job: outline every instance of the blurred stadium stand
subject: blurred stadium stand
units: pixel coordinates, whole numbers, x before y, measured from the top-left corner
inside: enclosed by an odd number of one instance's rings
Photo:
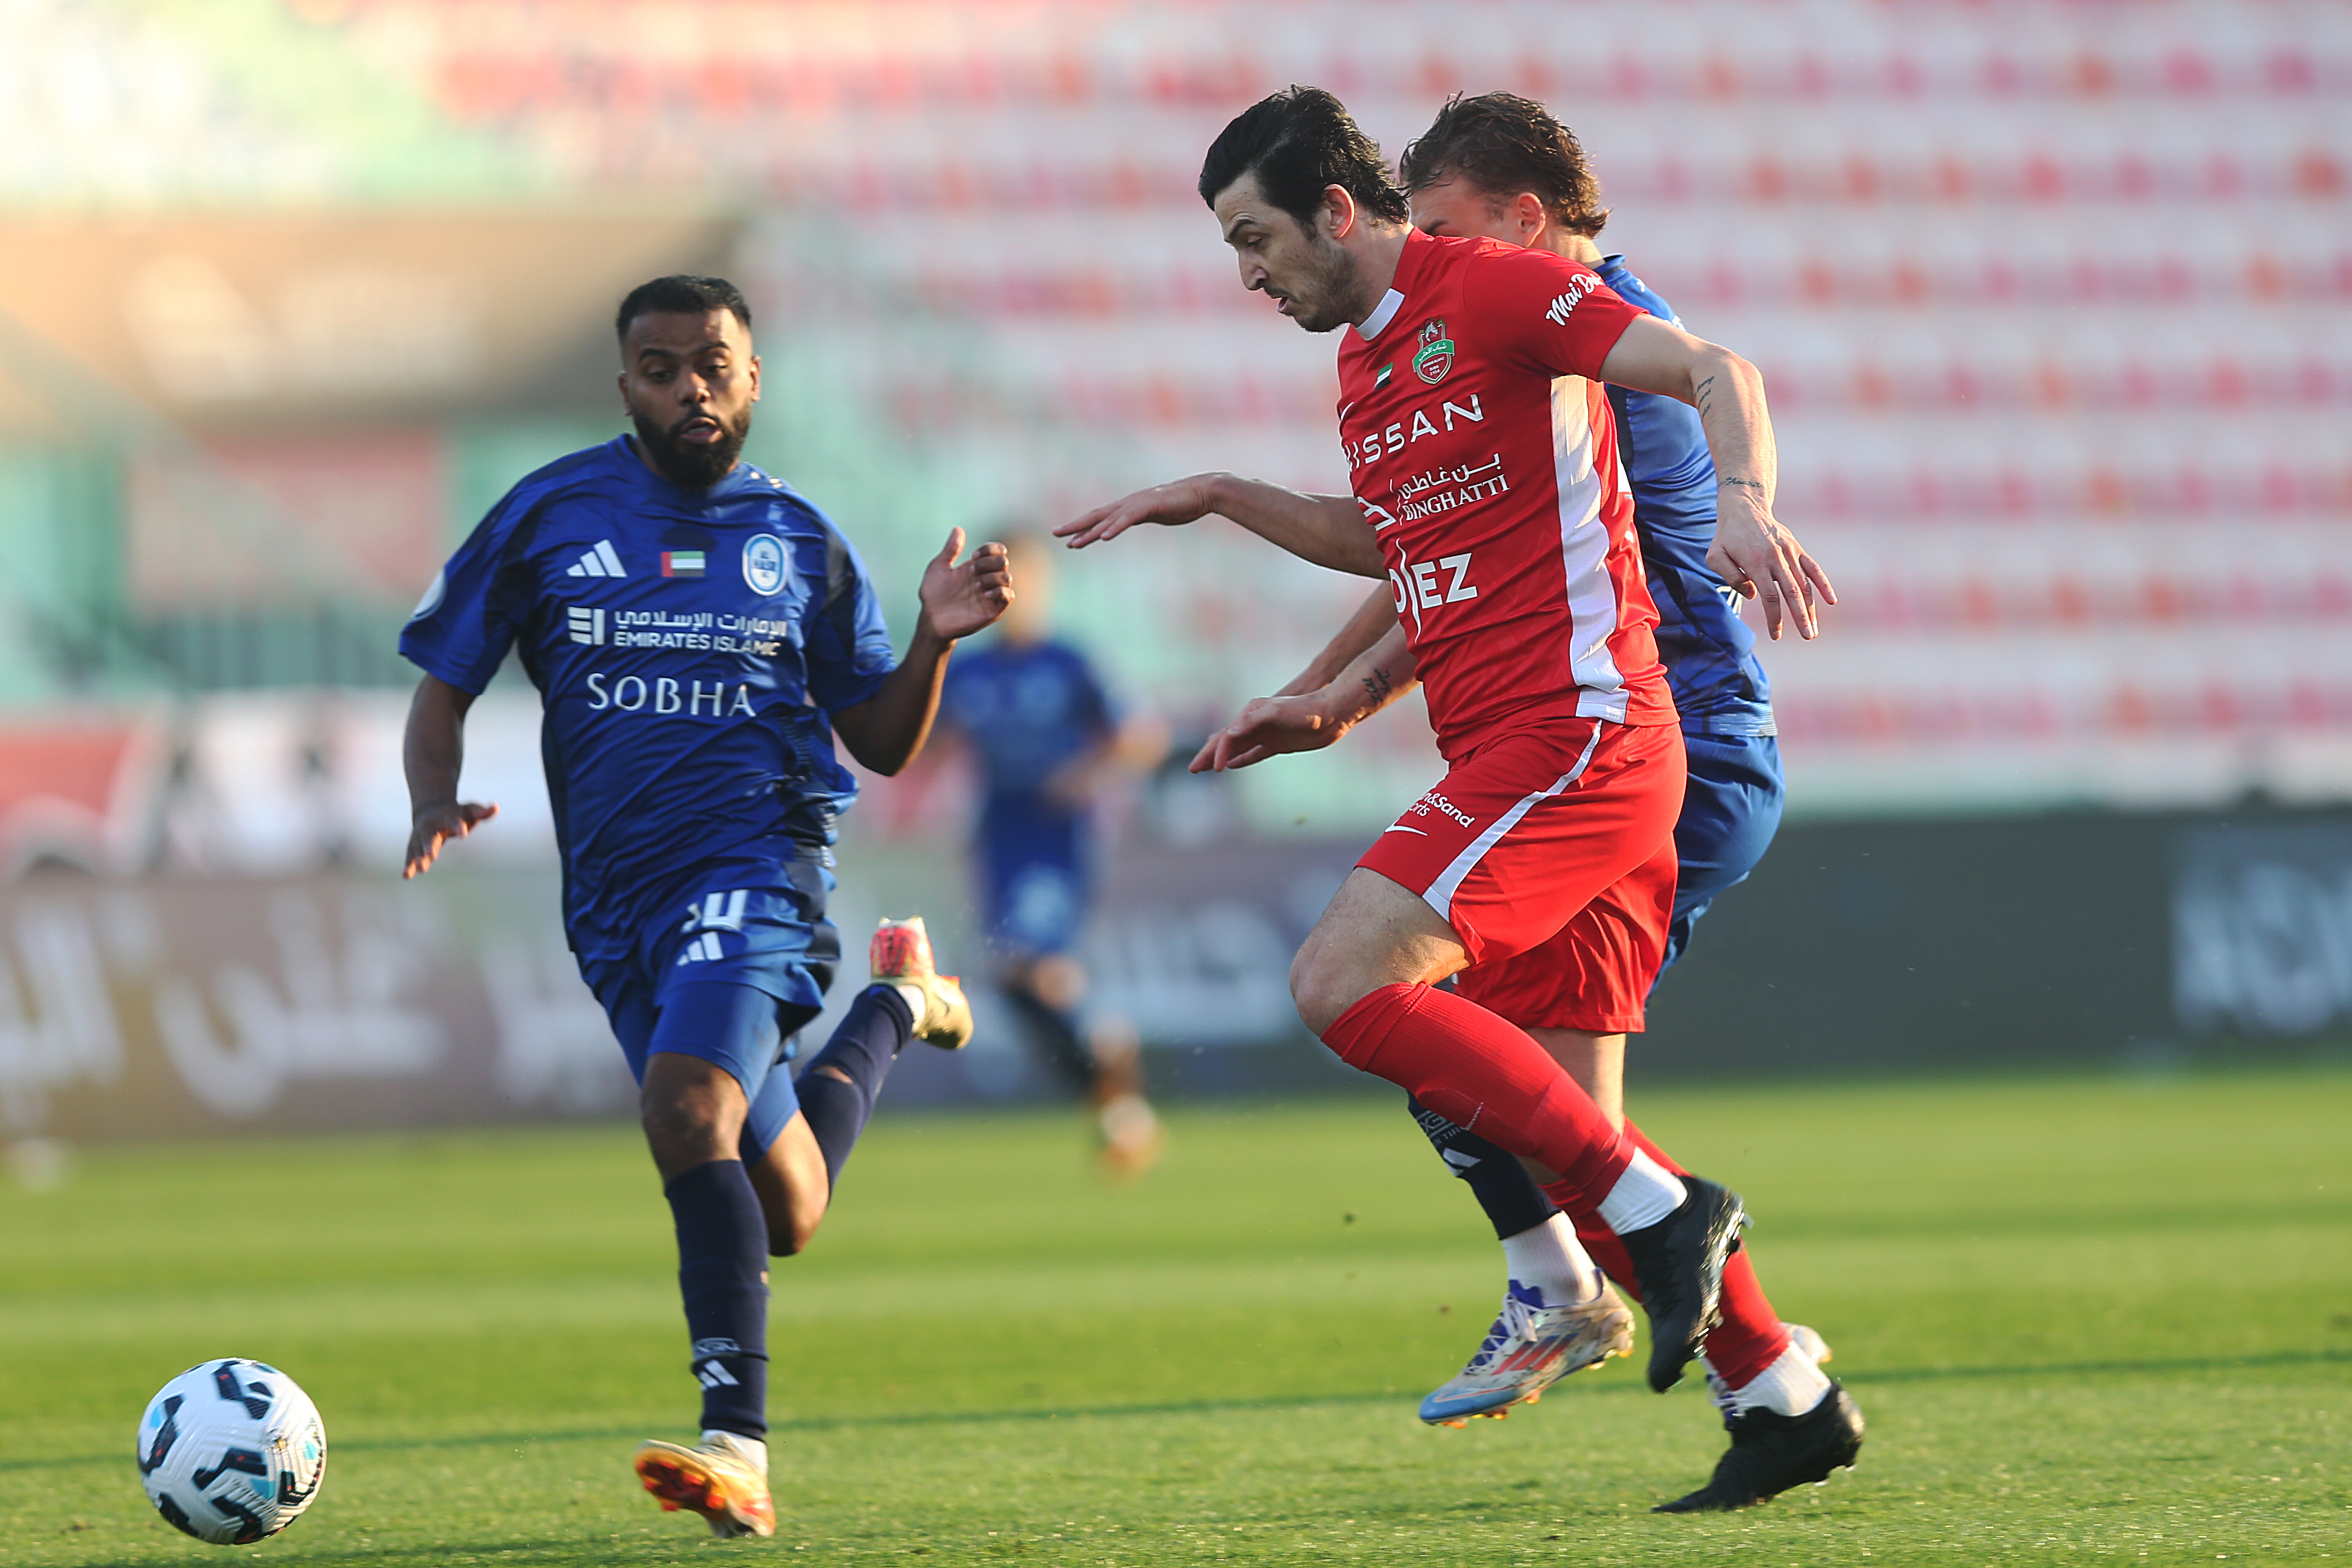
[[[1339,489],[1330,352],[1244,294],[1192,187],[1202,147],[1233,111],[1293,79],[1332,87],[1394,154],[1451,91],[1507,88],[1546,99],[1582,134],[1618,213],[1603,237],[1708,335],[1765,369],[1782,440],[1781,513],[1834,574],[1844,598],[1820,643],[1769,650],[1798,818],[2352,799],[2352,9],[2323,0],[1667,0],[1656,4],[904,0],[11,0],[0,25],[0,864],[261,875],[390,863],[404,834],[396,625],[451,541],[530,467],[615,431],[605,330],[612,300],[654,270],[730,268],[759,305],[768,391],[751,452],[835,512],[862,543],[903,623],[918,563],[950,525],[1045,524],[1130,485],[1211,466]],[[1139,537],[1071,563],[1062,616],[1137,696],[1199,726],[1293,674],[1358,591],[1212,524],[1190,538]],[[1414,704],[1342,749],[1242,776],[1239,805],[1261,833],[1343,838],[1381,820],[1436,771]],[[476,720],[471,770],[508,815],[467,853],[544,864],[550,843],[520,679]],[[955,820],[958,780],[922,773],[871,798],[854,831],[933,845]]]
[[[604,299],[635,269],[697,246],[621,221],[551,238],[555,215],[646,205],[748,222],[732,260],[754,284],[778,387],[761,452],[845,515],[886,570],[948,522],[1055,516],[1126,483],[1208,465],[1337,489],[1328,342],[1281,330],[1239,289],[1191,189],[1202,144],[1241,103],[1291,79],[1332,85],[1393,153],[1448,91],[1506,87],[1543,96],[1583,133],[1619,214],[1607,235],[1702,332],[1741,348],[1770,378],[1784,447],[1781,510],[1838,577],[1848,600],[1823,642],[1772,658],[1800,814],[2352,795],[2352,571],[2339,544],[2352,518],[2352,246],[2351,15],[2334,4],[1805,0],[1654,5],[873,5],[402,0],[16,5],[0,195],[24,216],[6,241],[6,518],[26,563],[4,687],[20,702],[85,691],[396,681],[383,611],[528,458],[608,427],[593,348]],[[1200,717],[1287,675],[1347,588],[1226,538],[1107,552],[1069,609],[1137,690]],[[1368,735],[1349,767],[1323,758],[1251,782],[1262,826],[1352,827],[1428,770],[1410,721]],[[495,221],[543,231],[478,266]]]

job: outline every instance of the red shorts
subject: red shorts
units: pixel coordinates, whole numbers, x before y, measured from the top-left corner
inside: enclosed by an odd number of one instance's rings
[[[1630,726],[1575,718],[1496,739],[1463,760],[1389,828],[1357,863],[1418,893],[1461,937],[1472,963],[1457,982],[1460,994],[1524,1027],[1575,1028],[1607,1034],[1641,1029],[1645,998],[1662,962],[1675,888],[1677,861],[1673,836],[1687,773],[1681,736],[1676,726]]]

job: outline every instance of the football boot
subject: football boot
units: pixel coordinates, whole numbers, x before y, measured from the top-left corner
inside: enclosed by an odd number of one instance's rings
[[[718,1538],[771,1537],[774,1531],[773,1505],[764,1470],[730,1433],[712,1433],[693,1448],[653,1439],[643,1443],[635,1452],[635,1469],[646,1489],[660,1500],[665,1511],[688,1510],[702,1517]]]
[[[1503,1418],[1512,1405],[1536,1402],[1554,1381],[1613,1357],[1631,1353],[1633,1338],[1633,1314],[1614,1289],[1604,1282],[1595,1300],[1572,1306],[1548,1303],[1540,1289],[1510,1281],[1501,1310],[1478,1350],[1458,1374],[1423,1398],[1418,1415],[1425,1424],[1461,1426],[1473,1417]]]
[[[901,921],[884,919],[869,943],[869,965],[873,984],[914,987],[921,992],[926,1002],[914,1017],[912,1036],[943,1050],[959,1050],[970,1042],[973,1030],[972,1010],[957,977],[938,974],[924,921],[919,916]]]
[[[1841,1386],[1834,1380],[1814,1409],[1793,1418],[1764,1408],[1726,1417],[1732,1442],[1706,1486],[1671,1502],[1657,1505],[1652,1511],[1669,1513],[1727,1511],[1754,1506],[1800,1484],[1823,1484],[1834,1470],[1853,1467],[1865,1432],[1863,1415]]]
[[[1736,1246],[1745,1215],[1738,1194],[1687,1173],[1680,1178],[1686,1193],[1683,1203],[1662,1221],[1619,1237],[1634,1268],[1634,1284],[1651,1324],[1653,1342],[1647,1376],[1653,1390],[1663,1393],[1679,1382],[1689,1361],[1697,1355],[1706,1333],[1719,1321],[1720,1289],[1725,1261]]]

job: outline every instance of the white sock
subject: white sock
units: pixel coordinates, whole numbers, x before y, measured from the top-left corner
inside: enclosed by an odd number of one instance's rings
[[[1817,1406],[1829,1391],[1829,1379],[1808,1355],[1792,1343],[1777,1359],[1748,1384],[1730,1392],[1732,1410],[1739,1415],[1761,1408],[1791,1417],[1805,1414]]]
[[[731,1448],[747,1460],[764,1478],[768,1473],[768,1458],[767,1446],[764,1441],[728,1431],[711,1429],[703,1431],[701,1436],[705,1445],[721,1445]]]
[[[910,1012],[913,1028],[919,1030],[923,1024],[929,1001],[928,994],[922,986],[909,982],[891,983],[891,987],[907,1004]]]
[[[1510,1281],[1540,1289],[1547,1303],[1580,1306],[1599,1297],[1602,1284],[1602,1274],[1578,1240],[1572,1226],[1564,1215],[1555,1213],[1548,1221],[1501,1241]]]
[[[1613,1233],[1622,1236],[1662,1221],[1682,1205],[1687,1193],[1680,1180],[1644,1152],[1636,1147],[1631,1163],[1599,1206],[1600,1216]]]

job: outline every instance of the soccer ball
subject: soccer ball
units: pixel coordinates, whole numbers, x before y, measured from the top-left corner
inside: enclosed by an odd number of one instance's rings
[[[249,1544],[281,1531],[309,1507],[322,1483],[326,1452],[323,1426],[313,1403],[290,1377],[258,1361],[234,1358],[205,1362],[173,1379],[151,1400],[137,1432],[138,1464],[148,1498],[166,1521],[187,1534],[215,1544]]]

